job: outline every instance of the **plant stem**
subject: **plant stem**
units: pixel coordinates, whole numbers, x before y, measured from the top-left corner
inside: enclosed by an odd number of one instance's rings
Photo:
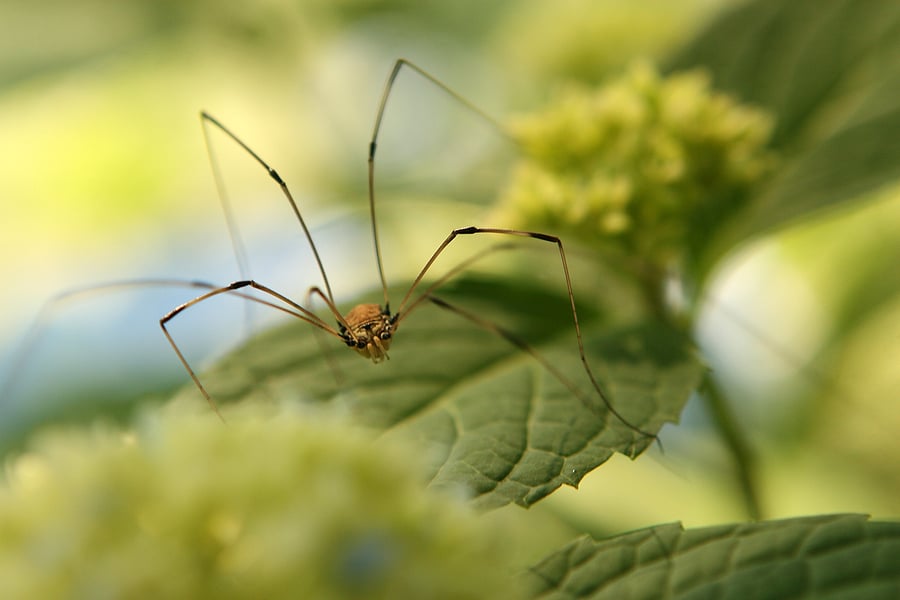
[[[702,396],[706,402],[709,411],[726,446],[730,452],[735,466],[735,475],[743,497],[745,509],[752,520],[760,520],[762,516],[762,510],[760,504],[758,486],[756,482],[756,472],[755,458],[748,442],[740,429],[733,412],[726,398],[712,376],[707,373]]]
[[[731,455],[735,470],[735,477],[744,501],[744,507],[750,519],[756,521],[762,518],[758,487],[756,480],[755,458],[748,442],[741,429],[726,397],[710,373],[707,373],[702,386],[702,397],[721,437]],[[663,269],[646,264],[637,271],[650,309],[660,319],[683,331],[688,332],[693,330],[690,320],[675,314],[666,304],[664,296],[665,277]]]

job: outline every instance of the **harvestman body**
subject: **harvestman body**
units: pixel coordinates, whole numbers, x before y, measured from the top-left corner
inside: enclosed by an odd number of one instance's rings
[[[261,165],[282,190],[306,236],[324,283],[324,291],[315,285],[307,291],[307,305],[314,295],[322,300],[338,323],[334,328],[309,309],[274,290],[251,279],[241,279],[221,288],[195,281],[193,287],[209,288],[206,292],[175,308],[160,319],[161,329],[193,381],[214,411],[219,414],[216,404],[184,356],[166,327],[167,323],[183,311],[214,296],[229,293],[287,313],[339,339],[362,356],[378,363],[389,358],[388,351],[402,321],[426,300],[502,337],[534,358],[592,411],[597,412],[599,407],[557,368],[516,335],[481,317],[434,296],[432,292],[453,276],[484,256],[476,256],[455,266],[412,300],[414,293],[435,261],[448,245],[460,236],[487,234],[535,239],[556,245],[564,273],[580,358],[584,369],[606,410],[629,428],[642,435],[658,440],[657,436],[630,423],[613,406],[594,375],[586,357],[573,294],[570,275],[562,242],[558,237],[543,233],[499,228],[467,227],[452,230],[421,269],[403,298],[396,312],[392,312],[382,263],[375,211],[374,184],[374,162],[379,131],[391,89],[400,71],[405,67],[425,78],[502,132],[501,125],[424,70],[404,59],[398,59],[389,75],[380,103],[369,148],[368,163],[368,197],[376,260],[384,297],[384,304],[359,304],[343,315],[337,308],[326,273],[308,228],[290,191],[281,176],[235,134],[207,112],[200,114],[214,176],[242,272],[244,272],[242,253],[218,165],[213,154],[207,127],[213,126],[229,137]],[[240,292],[243,288],[251,288],[272,298],[268,300]],[[508,248],[509,244],[496,244],[488,252]]]

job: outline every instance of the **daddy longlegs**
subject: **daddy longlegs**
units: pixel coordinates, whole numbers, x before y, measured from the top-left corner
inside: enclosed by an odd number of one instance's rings
[[[233,294],[284,312],[339,340],[365,358],[377,363],[387,360],[394,337],[404,320],[427,301],[499,336],[531,356],[590,410],[605,419],[604,410],[639,435],[659,441],[657,436],[631,423],[617,410],[592,370],[586,354],[573,291],[570,273],[562,239],[547,233],[492,227],[471,226],[453,229],[437,247],[416,276],[396,310],[392,310],[382,259],[377,223],[374,187],[377,142],[384,114],[396,79],[404,68],[418,74],[502,133],[500,124],[425,70],[404,59],[398,59],[389,74],[380,101],[368,150],[368,202],[375,256],[383,297],[383,304],[368,303],[356,305],[344,315],[338,310],[330,283],[312,236],[295,199],[283,178],[238,136],[209,113],[203,111],[200,116],[215,182],[234,244],[239,265],[243,271],[243,253],[224,190],[222,176],[210,145],[209,128],[214,128],[225,134],[263,168],[279,187],[302,229],[322,278],[324,289],[313,285],[306,293],[306,305],[314,298],[321,300],[338,325],[333,327],[307,307],[252,279],[242,279],[218,288],[195,282],[195,287],[210,287],[208,291],[176,307],[160,319],[161,329],[188,374],[213,411],[221,417],[218,406],[184,355],[167,327],[169,322],[187,309],[221,294]],[[602,407],[550,362],[517,335],[480,316],[435,296],[434,292],[452,277],[493,251],[511,249],[511,244],[497,243],[484,253],[458,264],[422,291],[416,294],[431,267],[448,246],[462,236],[485,235],[532,239],[556,246],[565,281],[576,341],[581,364]],[[271,298],[267,299],[239,292],[247,287]]]

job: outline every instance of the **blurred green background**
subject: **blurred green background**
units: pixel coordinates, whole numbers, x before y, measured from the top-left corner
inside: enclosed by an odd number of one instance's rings
[[[570,79],[595,84],[639,56],[667,64],[667,58],[732,3],[722,0],[661,1],[459,2],[268,0],[250,3],[56,1],[0,0],[0,275],[6,286],[0,320],[0,353],[7,381],[0,411],[0,446],[8,450],[42,422],[127,413],[130,400],[185,384],[186,377],[158,329],[158,317],[195,294],[180,288],[119,289],[60,306],[21,363],[16,350],[43,303],[56,293],[99,282],[148,277],[196,279],[225,283],[240,277],[209,167],[197,112],[208,109],[279,170],[301,204],[340,300],[377,287],[365,207],[367,146],[384,79],[396,57],[412,59],[498,119],[536,106]],[[758,458],[765,517],[846,511],[896,517],[900,508],[900,412],[896,403],[900,382],[900,305],[896,291],[900,192],[883,188],[847,210],[831,212],[745,245],[719,265],[697,328],[705,356],[728,390]],[[503,178],[509,151],[493,130],[432,86],[406,73],[396,86],[379,147],[377,179],[388,280],[409,279],[450,228],[476,224]],[[668,453],[655,451],[633,464],[620,456],[586,479],[580,491],[562,489],[541,506],[598,530],[621,530],[675,519],[696,525],[747,518],[731,479],[729,460],[701,408],[693,403],[680,426],[664,429]],[[296,298],[319,279],[279,190],[255,164],[220,137],[213,136],[255,278]],[[200,368],[248,333],[242,304],[222,301],[179,321],[173,330]],[[253,325],[263,327],[272,317],[254,310]]]

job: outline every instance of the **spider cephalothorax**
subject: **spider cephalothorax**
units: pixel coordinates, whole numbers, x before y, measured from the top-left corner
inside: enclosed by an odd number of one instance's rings
[[[391,315],[389,310],[376,304],[361,304],[350,310],[344,317],[347,326],[340,324],[340,334],[345,343],[364,357],[368,358],[377,363],[389,358],[387,352],[390,346],[398,315]]]

